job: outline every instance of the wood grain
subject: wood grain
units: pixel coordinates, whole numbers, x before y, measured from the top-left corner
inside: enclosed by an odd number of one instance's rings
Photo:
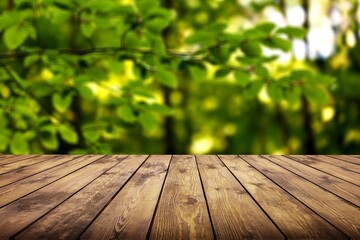
[[[360,176],[358,173],[354,172],[347,168],[334,165],[330,164],[326,162],[320,161],[320,159],[312,156],[296,155],[290,155],[287,157],[293,160],[312,167],[332,175],[341,179],[345,180],[358,186],[360,186]]]
[[[344,161],[359,165],[360,165],[360,159],[354,156],[344,155],[327,155],[330,157],[338,159]]]
[[[69,161],[65,163],[26,178],[0,188],[0,208],[7,204],[36,190],[57,180],[64,176],[73,172],[99,159],[105,155],[95,155],[77,156],[73,155],[75,156],[71,156],[75,161]]]
[[[338,166],[348,171],[357,172],[355,173],[360,173],[360,165],[356,164],[341,160],[341,159],[331,157],[323,155],[306,155],[312,157],[313,157],[323,162]]]
[[[49,159],[47,161],[17,169],[13,171],[5,173],[1,175],[0,176],[0,187],[7,185],[25,178],[51,168],[67,162],[70,161],[74,160],[74,156],[68,155],[70,156],[58,156],[52,157]],[[46,158],[49,156],[44,155],[43,156],[37,157],[35,158]]]
[[[2,165],[0,169],[0,175],[14,170],[23,168],[31,165],[36,164],[55,158],[55,156],[41,155],[43,156],[37,156],[29,158],[28,158],[18,161],[15,162]]]
[[[172,158],[170,167],[156,213],[150,237],[150,239],[212,239],[214,238],[203,192],[194,156],[183,156],[179,155]]]
[[[76,239],[96,216],[109,202],[122,187],[125,183],[146,159],[148,155],[134,155],[127,158],[105,173],[53,210],[36,222],[15,238],[16,239]]]
[[[102,174],[121,161],[124,157],[110,156],[101,159],[77,171],[72,174],[65,177],[16,201],[0,209],[0,215],[5,220],[0,222],[0,239],[6,239],[14,235],[39,218],[48,212],[75,193],[84,187]]]
[[[160,156],[152,155],[142,166],[119,193],[104,210],[101,214],[90,226],[81,237],[81,239],[138,239],[136,240],[145,239],[150,225],[159,196],[165,177],[171,157],[166,155]]]
[[[285,238],[281,233],[241,185],[216,156],[210,155],[206,156],[197,156],[197,160],[200,174],[207,199],[211,217],[217,239],[244,239],[257,238],[280,239]]]
[[[8,164],[20,161],[31,158],[38,156],[40,155],[2,155],[2,157],[0,159],[0,166],[7,164]]]
[[[346,239],[346,236],[340,232],[309,209],[258,171],[243,160],[236,156],[229,156],[221,155],[220,158],[260,205],[280,228],[286,236],[287,238],[296,239]]]
[[[331,193],[294,174],[264,158],[257,156],[247,156],[241,156],[245,161],[261,172],[299,200],[343,232],[350,237],[357,238],[360,234],[360,209],[346,202],[342,199]]]
[[[251,238],[276,239],[341,239],[345,237],[360,239],[360,186],[356,184],[360,179],[356,169],[360,167],[356,162],[359,156],[296,156],[297,160],[284,156],[233,156],[229,155],[209,156],[178,155],[174,156],[156,155],[114,155],[110,156],[98,155],[38,155],[0,155],[0,182],[12,180],[0,188],[0,239],[174,239],[247,239]]]
[[[275,156],[265,155],[264,157],[277,164],[288,170],[293,172],[299,175],[315,184],[316,184],[333,193],[349,201],[360,207],[360,187],[328,174],[300,163],[296,161],[292,161],[292,160],[283,156]]]

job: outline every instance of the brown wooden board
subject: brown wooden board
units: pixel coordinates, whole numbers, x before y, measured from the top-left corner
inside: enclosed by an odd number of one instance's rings
[[[245,239],[256,238],[279,239],[285,238],[282,234],[236,179],[216,156],[209,155],[207,156],[197,156],[197,161],[207,200],[214,229],[217,239]]]
[[[0,215],[5,220],[0,222],[0,239],[5,239],[11,237],[42,216],[60,204],[68,198],[114,166],[120,162],[123,158],[118,156],[108,156],[110,157],[105,157],[59,180],[24,197],[19,199],[0,209]]]
[[[38,156],[40,155],[2,155],[2,157],[0,157],[0,166],[7,164],[8,164],[20,161],[31,158]]]
[[[347,168],[338,166],[325,162],[322,161],[318,158],[313,156],[297,155],[290,155],[287,157],[293,160],[312,167],[339,178],[343,179],[344,180],[357,185],[360,186],[360,174],[354,172]]]
[[[347,202],[335,195],[304,179],[293,173],[260,156],[247,156],[241,156],[244,160],[284,189],[325,219],[340,230],[350,237],[356,238],[360,236],[360,210],[355,206]]]
[[[17,169],[13,171],[5,173],[1,175],[0,176],[0,187],[7,185],[25,178],[51,168],[67,162],[70,161],[74,160],[74,156],[69,155],[67,156],[59,156],[51,157],[47,161]],[[38,157],[41,158],[47,158],[49,157],[45,155]]]
[[[149,229],[150,225],[160,193],[167,171],[171,156],[165,155],[151,155],[130,180],[85,232],[80,238],[85,240],[92,239],[145,239]]]
[[[172,158],[169,170],[153,223],[150,239],[212,239],[214,238],[205,200],[194,156],[183,156],[179,155]]]
[[[286,157],[282,156],[274,156],[266,155],[262,157],[264,157],[288,170],[314,183],[331,192],[347,200],[360,207],[360,187],[338,178],[308,166],[292,160]]]
[[[24,159],[20,161],[16,161],[16,162],[5,164],[0,167],[0,175],[11,171],[24,168],[24,167],[40,163],[51,159],[55,158],[55,156],[41,155],[43,156],[37,156],[29,158]]]
[[[360,165],[360,159],[354,156],[344,155],[327,155],[330,157],[338,159],[344,161],[359,165]]]
[[[346,239],[346,236],[305,206],[299,201],[282,189],[277,185],[242,159],[236,156],[227,156],[223,155],[219,156],[224,163],[266,212],[269,216],[279,227],[286,236],[287,238],[294,239]]]
[[[358,173],[360,174],[360,165],[346,161],[336,158],[328,156],[322,155],[307,155],[307,156],[316,158],[317,159],[323,162],[338,166],[346,170]]]
[[[62,239],[77,238],[97,215],[110,201],[145,160],[147,155],[134,155],[127,158],[105,173],[64,202],[28,228],[15,238],[17,239]]]
[[[69,161],[65,163],[36,174],[13,183],[0,188],[0,208],[7,204],[34,191],[47,185],[89,164],[100,159],[103,155],[87,155],[85,156],[72,156],[75,161]]]

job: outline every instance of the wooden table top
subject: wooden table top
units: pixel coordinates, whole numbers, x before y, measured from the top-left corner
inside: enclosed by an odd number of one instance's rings
[[[172,155],[43,155],[0,155],[0,239],[137,239],[231,239],[264,238],[268,239],[301,238],[331,239],[360,238],[360,155],[313,156],[295,155],[291,156],[225,155]]]

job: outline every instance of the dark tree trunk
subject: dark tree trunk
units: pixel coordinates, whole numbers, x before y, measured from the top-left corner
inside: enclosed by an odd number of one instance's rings
[[[308,101],[305,97],[304,94],[301,98],[302,120],[303,118],[303,129],[305,130],[304,149],[304,153],[309,154],[315,154],[317,153],[315,140],[315,136],[314,131],[312,125],[312,117],[310,109],[310,105]],[[303,0],[302,3],[305,13],[305,19],[303,27],[306,29],[309,29],[309,0]],[[304,40],[306,44],[306,57],[308,60],[309,52],[309,44],[306,38],[306,36]]]
[[[164,120],[165,135],[163,140],[165,145],[165,153],[168,154],[172,154],[177,153],[176,143],[175,138],[176,140],[175,124],[174,120],[172,116],[166,116]],[[166,87],[162,87],[162,89],[164,96],[164,104],[168,106],[172,105],[171,104],[170,98],[172,93],[172,90]],[[166,28],[163,33],[163,38],[165,42],[166,47],[168,48],[169,44],[169,37],[172,31],[171,27]],[[174,2],[171,0],[168,0],[164,1],[164,7],[168,9],[170,9],[174,7]]]

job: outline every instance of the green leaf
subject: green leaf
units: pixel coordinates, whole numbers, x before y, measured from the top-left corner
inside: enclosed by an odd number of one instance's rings
[[[283,98],[283,92],[282,87],[278,84],[274,83],[270,83],[267,87],[267,91],[269,96],[273,101],[278,102]]]
[[[231,70],[230,68],[224,67],[225,68],[221,68],[216,71],[215,76],[217,78],[221,78],[226,77],[229,73],[230,75]]]
[[[212,56],[211,60],[216,63],[221,63],[225,64],[231,56],[232,50],[229,45],[222,45],[215,48],[211,48],[210,50],[210,54],[211,52]]]
[[[56,134],[56,130],[55,126],[45,126],[40,129],[40,141],[43,147],[44,147],[49,150],[55,150],[57,149],[59,144],[58,141]]]
[[[240,86],[244,86],[243,87],[247,85],[248,84],[250,80],[250,76],[249,75],[246,71],[242,70],[236,70],[234,74],[235,74],[235,76],[236,82],[240,84]]]
[[[16,25],[18,24],[31,15],[30,14],[29,16],[29,11],[25,10],[26,11],[2,11],[2,12],[0,16],[0,32],[5,29],[11,26]],[[31,10],[30,13],[31,14]]]
[[[96,24],[93,22],[86,22],[82,24],[81,25],[81,32],[82,32],[84,36],[88,38],[92,36],[96,28]]]
[[[255,28],[251,28],[243,32],[243,38],[248,40],[249,41],[260,41],[264,39],[268,36],[268,33],[266,32],[262,29]]]
[[[24,66],[27,67],[31,66],[32,65],[40,60],[40,57],[37,55],[29,55],[31,56],[27,56],[24,60]]]
[[[335,82],[335,79],[331,76],[320,74],[316,74],[311,80],[311,82],[319,84],[328,85],[329,85]]]
[[[154,53],[158,54],[158,55],[162,56],[166,55],[166,49],[163,38],[158,36],[154,36],[152,33],[150,38],[149,36],[150,34],[147,35],[147,36],[151,45],[152,50],[153,48]]]
[[[156,118],[152,113],[145,111],[140,113],[139,118],[140,123],[147,131],[152,132],[156,130],[157,126],[157,122]]]
[[[285,34],[290,37],[294,38],[298,38],[301,39],[305,37],[307,33],[306,29],[297,27],[290,27],[291,26],[287,27],[281,28],[277,31],[277,34]]]
[[[155,73],[155,77],[158,81],[164,85],[169,87],[175,89],[178,87],[178,81],[175,75],[175,74],[170,71],[163,69],[158,69]]]
[[[270,34],[275,28],[276,26],[277,25],[271,22],[266,22],[264,23],[258,24],[255,28],[266,33],[266,34]]]
[[[81,5],[83,6],[81,7],[93,10],[101,11],[106,12],[110,10],[115,7],[113,2],[109,1],[90,0],[84,2],[86,3]]]
[[[174,114],[174,110],[169,107],[165,105],[157,104],[153,104],[151,105],[146,105],[145,109],[146,108],[148,110],[157,112],[164,115],[170,115]]]
[[[326,93],[320,88],[316,88],[312,86],[305,86],[303,89],[304,94],[307,99],[311,102],[322,105],[327,103],[328,99]]]
[[[288,89],[285,93],[285,97],[288,102],[292,105],[296,104],[300,99],[301,95],[301,91],[299,87],[296,87]]]
[[[158,0],[139,0],[135,2],[141,14],[148,15],[146,14],[152,10],[150,9],[156,8],[160,7],[158,6],[160,5]]]
[[[95,96],[93,92],[89,86],[85,84],[81,84],[81,85],[77,87],[77,89],[80,95],[85,99],[89,100],[93,100]]]
[[[134,7],[131,5],[117,5],[111,9],[111,12],[117,15],[131,15],[135,13]],[[101,2],[103,2],[102,0]]]
[[[53,10],[50,15],[50,21],[55,24],[61,24],[67,22],[71,17],[71,12],[69,11],[58,8],[57,8]]]
[[[258,57],[262,55],[262,51],[260,43],[257,41],[250,41],[246,40],[248,41],[243,42],[240,46],[241,49],[246,56],[253,57]]]
[[[125,42],[127,47],[134,48],[138,48],[143,47],[148,45],[148,43],[147,39],[146,39],[135,32],[133,31],[129,31],[126,35]]]
[[[5,45],[11,50],[13,50],[17,48],[21,45],[22,45],[24,41],[25,41],[29,34],[29,32],[23,27],[18,26],[20,25],[15,25],[6,29],[5,34],[4,32],[3,38]]]
[[[10,140],[10,136],[11,132],[10,131],[6,129],[2,129],[1,131],[0,138],[0,152],[4,152],[6,149],[10,141],[8,140]]]
[[[78,141],[78,135],[76,131],[72,128],[68,126],[64,125],[60,125],[58,129],[58,131],[62,139],[68,143],[72,144],[76,144]]]
[[[204,46],[206,46],[210,45],[215,41],[216,37],[216,35],[215,34],[211,32],[200,31],[196,33],[195,33],[186,39],[186,43],[191,44],[200,44]]]
[[[274,36],[269,39],[268,38],[267,45],[269,47],[279,49],[285,52],[287,52],[291,50],[292,45],[290,41],[286,39],[280,37]]]
[[[254,71],[255,74],[261,79],[268,79],[270,75],[266,67],[262,66],[256,66],[253,71]]]
[[[306,81],[312,79],[313,75],[313,73],[307,70],[294,70],[293,72],[292,70],[290,77],[292,80],[296,80],[296,81],[300,80],[304,80]]]
[[[58,93],[57,93],[52,96],[52,103],[55,109],[61,113],[65,112],[70,106],[72,102],[72,94],[70,93],[64,96]]]
[[[146,21],[145,26],[148,30],[156,34],[160,34],[165,28],[169,26],[170,22],[168,20],[161,18],[155,18]]]
[[[16,132],[13,136],[10,143],[10,152],[13,154],[29,154],[30,150],[29,149],[29,145],[26,139],[27,138],[24,138],[22,133],[18,132]]]
[[[81,127],[81,131],[84,138],[88,141],[94,143],[92,142],[96,142],[100,139],[101,135],[102,128],[96,123],[87,123],[89,124],[85,124]]]
[[[195,66],[190,66],[189,69],[191,75],[193,79],[197,82],[204,81],[206,79],[207,73],[205,68],[199,66],[193,65]]]
[[[256,65],[265,63],[274,61],[274,60],[278,58],[278,56],[272,56],[268,57],[255,57],[257,58],[249,57],[238,57],[235,59],[241,63],[244,63],[250,65]]]
[[[131,123],[135,122],[136,118],[136,117],[132,108],[130,105],[124,105],[122,106],[117,108],[116,113],[118,117],[119,117],[126,122]]]
[[[153,7],[147,12],[146,16],[148,19],[156,17],[159,17],[165,19],[169,21],[171,20],[171,12],[165,8],[161,7]]]
[[[255,98],[260,91],[263,85],[263,82],[261,81],[252,81],[254,82],[250,82],[245,92],[245,97],[251,99],[251,98]]]

